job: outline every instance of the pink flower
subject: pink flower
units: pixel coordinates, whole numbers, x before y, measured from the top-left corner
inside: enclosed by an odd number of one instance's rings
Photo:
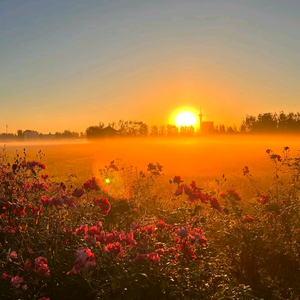
[[[3,279],[9,279],[11,277],[5,273],[3,273],[2,276]]]
[[[146,255],[144,254],[137,253],[137,254],[134,260],[132,261],[139,262],[144,261],[146,259]]]
[[[160,262],[160,258],[158,253],[154,252],[147,254],[147,259],[149,262],[158,263]]]
[[[35,269],[38,274],[39,272],[39,274],[47,277],[50,276],[50,270],[48,268],[47,263],[47,259],[43,257],[39,257],[35,259]]]
[[[24,282],[23,278],[18,276],[14,276],[16,277],[12,277],[11,282],[14,287],[19,288],[21,283]]]
[[[136,224],[137,223],[132,222],[130,226],[130,230],[133,231],[134,231],[140,227],[140,223]]]
[[[92,266],[95,266],[95,260],[94,255],[91,251],[90,249],[81,247],[77,249],[76,254],[77,257],[73,267],[71,271],[67,272],[67,275],[75,274],[79,273],[81,268],[88,268]]]
[[[186,237],[188,235],[189,231],[189,229],[187,228],[182,228],[178,230],[177,229],[176,234],[182,238]]]
[[[9,249],[7,256],[8,259],[17,259],[18,256],[17,255],[16,251],[11,251],[11,249]]]

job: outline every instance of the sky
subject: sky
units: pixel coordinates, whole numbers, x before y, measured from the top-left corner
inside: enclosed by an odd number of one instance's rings
[[[201,108],[206,120],[213,121],[217,124],[239,125],[246,114],[253,115],[266,112],[300,112],[300,0],[292,0],[109,0],[0,0],[0,132],[4,132],[7,124],[9,132],[14,133],[19,129],[30,129],[45,133],[67,130],[82,132],[89,126],[121,120],[135,120],[157,125],[169,123],[174,112],[187,108],[197,111]]]

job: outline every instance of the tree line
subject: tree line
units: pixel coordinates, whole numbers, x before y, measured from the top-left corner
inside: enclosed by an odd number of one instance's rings
[[[110,122],[107,126],[102,122],[95,126],[89,126],[85,131],[80,133],[67,130],[53,134],[43,134],[35,131],[31,131],[30,139],[50,139],[63,140],[84,138],[95,139],[105,137],[121,136],[122,137],[160,137],[190,137],[200,135],[199,129],[191,125],[189,126],[178,126],[171,124],[159,125],[149,125],[141,121],[124,120],[120,120],[117,122]],[[300,133],[300,112],[295,113],[291,112],[286,114],[282,111],[278,113],[261,113],[256,116],[250,115],[246,115],[242,121],[240,126],[226,126],[222,124],[214,126],[213,134],[255,134],[288,133]],[[0,134],[0,140],[21,140],[26,139],[26,131],[18,130],[17,134],[5,133]]]

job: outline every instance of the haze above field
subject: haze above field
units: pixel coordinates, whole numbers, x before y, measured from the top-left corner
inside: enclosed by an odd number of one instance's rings
[[[146,171],[149,163],[159,163],[164,166],[164,173],[171,178],[176,174],[190,179],[212,181],[216,178],[220,179],[222,175],[242,177],[242,169],[247,165],[255,178],[261,177],[265,179],[265,175],[271,173],[272,165],[266,154],[266,150],[270,148],[276,153],[282,155],[283,148],[288,145],[291,149],[291,155],[298,156],[300,145],[300,140],[292,136],[271,137],[267,136],[220,136],[216,137],[188,138],[183,140],[158,138],[105,140],[95,143],[17,143],[7,144],[6,148],[11,160],[16,150],[20,155],[25,147],[28,159],[37,159],[36,155],[40,149],[45,155],[43,162],[47,165],[46,173],[52,176],[56,180],[64,180],[73,172],[77,177],[76,184],[80,185],[86,180],[94,176],[98,177],[98,170],[117,158],[122,159],[120,166],[127,166],[132,165],[140,170]]]
[[[246,114],[257,114],[262,112],[297,111],[300,93],[299,84],[300,75],[299,68],[300,39],[299,22],[300,2],[293,0],[245,0],[241,1],[217,0],[212,1],[146,0],[99,1],[59,0],[0,0],[0,66],[0,132],[5,132],[5,125],[9,126],[9,132],[30,129],[46,133],[68,129],[81,132],[91,125],[123,119],[142,120],[149,124],[167,124],[173,112],[184,107],[190,107],[198,111],[201,105],[204,113],[212,115],[209,120],[228,125],[239,124]]]

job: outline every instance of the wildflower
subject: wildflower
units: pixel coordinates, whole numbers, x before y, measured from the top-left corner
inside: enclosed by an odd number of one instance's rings
[[[100,184],[100,180],[95,178],[94,176],[93,178],[85,182],[82,187],[85,190],[93,190],[98,191],[100,190],[99,186]]]
[[[155,232],[155,228],[151,225],[147,226],[141,227],[137,230],[143,233],[145,233],[149,235],[153,234]]]
[[[243,169],[243,173],[244,177],[245,175],[250,173],[248,165],[247,167],[246,165]]]
[[[81,225],[80,227],[75,230],[75,234],[77,235],[81,235],[86,233],[88,231],[88,227],[85,223],[85,225]]]
[[[42,179],[44,179],[45,180],[49,178],[49,175],[45,174],[47,175],[41,175]]]
[[[185,242],[183,245],[182,250],[185,256],[188,258],[196,259],[197,258],[194,251],[191,246],[189,242]]]
[[[212,197],[210,201],[211,201],[211,206],[215,209],[220,212],[223,212],[224,208],[225,207],[221,207],[218,200],[216,199],[218,198]]]
[[[35,259],[35,271],[41,275],[46,276],[46,277],[50,276],[50,270],[48,268],[47,263],[47,259],[43,257],[39,257]]]
[[[158,263],[160,262],[160,258],[158,253],[154,252],[147,254],[147,260],[150,262],[154,263]]]
[[[189,229],[187,228],[182,228],[178,230],[177,229],[176,234],[182,238],[186,237],[188,235],[189,231]]]
[[[141,242],[137,242],[135,246],[137,250],[138,249],[148,249],[148,244],[146,240],[145,240]]]
[[[162,248],[157,249],[156,251],[159,255],[163,255],[164,253],[164,249]]]
[[[287,145],[285,148],[284,146],[284,151],[289,151],[290,149]]]
[[[246,216],[245,215],[241,221],[243,223],[251,223],[255,221],[255,219],[254,218],[247,215]]]
[[[76,257],[77,257],[73,267],[71,271],[67,272],[67,275],[76,274],[77,274],[80,272],[81,268],[88,268],[92,266],[95,266],[95,260],[94,255],[91,251],[90,249],[81,247],[76,250]]]
[[[119,236],[119,237],[121,241],[125,241],[126,245],[129,246],[135,244],[135,241],[133,237],[133,232],[130,233],[126,235],[124,235],[123,231]]]
[[[227,190],[228,196],[232,197],[230,198],[237,201],[239,201],[241,200],[241,198],[235,190]]]
[[[107,245],[106,247],[105,245],[105,250],[111,253],[115,253],[113,254],[118,255],[122,250],[122,245],[118,242],[114,243],[112,243]]]
[[[173,179],[173,183],[181,184],[179,183],[184,182],[182,181],[180,176],[175,176]]]
[[[165,227],[165,224],[161,219],[158,223],[157,221],[156,227],[162,229]]]
[[[11,277],[5,273],[3,273],[2,276],[3,279],[9,279]]]
[[[207,239],[202,235],[203,231],[203,230],[198,228],[194,228],[190,233],[188,237],[188,239],[191,243],[200,242],[201,245],[204,246],[207,244]]]
[[[138,262],[144,261],[146,259],[146,255],[144,254],[137,253],[136,258],[135,256],[135,260],[134,258],[133,261]]]
[[[11,249],[9,249],[7,256],[8,259],[17,259],[18,256],[17,255],[16,251],[11,251]]]
[[[265,204],[270,201],[271,196],[267,194],[261,194],[260,197],[261,195],[261,199],[257,198],[257,201],[261,203],[261,204]]]
[[[94,226],[92,227],[88,230],[89,232],[89,234],[94,235],[99,235],[100,234],[100,230],[99,232],[98,227]]]
[[[266,152],[268,154],[269,154],[273,151],[271,149],[267,149]]]
[[[14,287],[19,288],[21,283],[24,282],[23,278],[18,276],[14,276],[16,277],[12,277],[11,282]]]
[[[103,198],[95,198],[93,199],[94,203],[95,206],[99,206],[101,210],[101,212],[103,216],[107,216],[107,215],[111,208],[111,206],[108,200],[108,199],[101,197]]]
[[[77,198],[79,198],[84,194],[84,190],[82,189],[77,189],[77,188],[73,191],[72,196],[73,196]]]

